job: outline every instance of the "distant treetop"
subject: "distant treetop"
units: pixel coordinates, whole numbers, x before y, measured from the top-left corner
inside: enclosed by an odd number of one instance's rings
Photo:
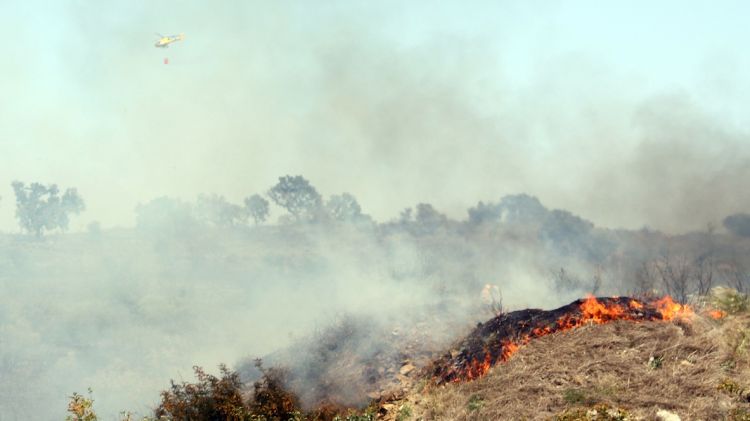
[[[322,200],[321,196],[308,180],[299,175],[295,176],[289,176],[279,177],[279,182],[268,191],[268,196],[279,206],[287,210],[296,222],[307,221],[313,221],[322,208]]]
[[[56,229],[64,231],[69,227],[69,214],[78,214],[85,209],[85,204],[75,188],[69,188],[60,196],[58,187],[54,183],[47,186],[39,183],[32,183],[28,186],[19,181],[14,181],[12,185],[16,198],[16,216],[22,229],[31,234],[41,237],[45,231]]]

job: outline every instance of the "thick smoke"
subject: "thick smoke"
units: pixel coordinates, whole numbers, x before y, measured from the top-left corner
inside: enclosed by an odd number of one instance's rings
[[[152,218],[141,230],[93,231],[87,234],[52,235],[43,240],[19,236],[4,235],[2,322],[3,393],[0,410],[8,419],[59,419],[68,394],[93,387],[98,409],[109,420],[120,410],[146,411],[171,378],[189,377],[192,364],[214,367],[220,362],[234,363],[250,356],[262,356],[323,328],[337,318],[366,318],[380,330],[426,319],[425,310],[447,300],[451,306],[440,308],[440,318],[465,320],[472,306],[478,306],[479,277],[504,272],[483,266],[460,238],[445,233],[412,235],[398,227],[392,235],[380,235],[378,226],[358,227],[343,225],[262,226],[255,228],[215,228],[190,218],[170,218],[185,210],[178,206],[161,206],[166,213],[159,227]],[[433,337],[448,340],[451,334],[444,326],[437,326]],[[516,288],[507,284],[508,304],[518,302]],[[477,260],[465,268],[460,258],[472,257]],[[447,224],[431,225],[428,230],[444,230]],[[35,399],[48,403],[44,406],[34,405]],[[378,339],[365,335],[371,343]]]
[[[4,298],[0,320],[3,342],[0,411],[9,419],[58,419],[65,407],[66,395],[92,387],[99,412],[108,420],[124,409],[147,413],[170,378],[190,380],[192,364],[212,368],[223,362],[241,366],[246,359],[270,355],[269,363],[292,366],[304,403],[312,405],[324,397],[334,397],[351,406],[364,402],[368,384],[350,373],[362,371],[356,362],[376,356],[399,364],[399,347],[413,340],[416,331],[428,342],[425,351],[440,352],[466,328],[491,316],[482,306],[478,293],[486,282],[502,288],[504,308],[555,307],[589,292],[626,295],[640,288],[635,274],[641,265],[661,256],[664,249],[683,259],[698,259],[745,264],[747,241],[727,235],[695,234],[672,239],[657,232],[605,230],[567,211],[549,209],[533,196],[518,195],[476,204],[461,222],[447,217],[428,204],[418,204],[412,212],[405,211],[400,219],[378,224],[364,217],[346,222],[336,221],[224,227],[195,210],[202,199],[189,203],[161,197],[138,208],[140,226],[136,229],[94,230],[84,234],[52,234],[41,240],[21,235],[3,235],[2,285]],[[351,332],[340,337],[329,326],[338,322]],[[39,399],[49,404],[42,406],[33,404]]]
[[[271,5],[237,1],[209,6],[170,1],[148,4],[83,3],[72,1],[47,8],[5,4],[1,39],[9,40],[3,89],[13,100],[2,105],[0,132],[10,160],[0,170],[1,180],[22,179],[76,186],[93,199],[76,229],[98,219],[103,227],[133,226],[132,203],[167,194],[189,199],[202,192],[215,192],[236,201],[271,184],[279,174],[304,174],[326,191],[355,191],[364,208],[379,220],[387,220],[413,202],[429,202],[456,219],[478,199],[526,192],[542,197],[553,207],[567,209],[606,226],[636,228],[646,225],[671,232],[698,228],[749,207],[744,195],[734,194],[748,167],[747,127],[737,124],[737,99],[725,91],[734,84],[741,90],[742,61],[700,48],[675,58],[673,66],[692,60],[704,66],[705,73],[686,80],[686,74],[666,75],[648,61],[665,65],[658,55],[616,44],[603,52],[587,42],[631,30],[640,22],[627,23],[628,14],[592,9],[599,20],[567,25],[562,17],[577,11],[558,5],[519,3],[487,4],[468,10],[452,3],[439,6],[354,3],[333,3],[315,6],[280,2]],[[152,48],[153,32],[186,32],[185,41],[166,50]],[[12,206],[0,206],[0,221],[7,231],[14,228]],[[624,22],[598,33],[600,22]],[[686,24],[670,14],[669,24]],[[717,46],[723,44],[719,33],[712,35]],[[660,6],[653,15],[669,12]]]
[[[567,7],[523,2],[476,6],[337,2],[311,6],[306,3],[228,1],[210,5],[166,0],[152,3],[80,2],[0,4],[0,41],[4,48],[4,73],[0,85],[8,101],[0,101],[0,143],[5,161],[0,170],[0,307],[0,419],[61,419],[68,394],[93,387],[96,405],[107,420],[121,410],[147,411],[171,378],[189,380],[194,363],[210,369],[304,343],[338,319],[356,320],[375,334],[426,322],[433,337],[447,342],[463,327],[482,319],[477,298],[484,283],[499,284],[507,309],[557,306],[595,289],[604,295],[663,288],[645,276],[677,254],[695,259],[708,253],[730,260],[748,256],[748,241],[720,230],[667,237],[654,229],[676,234],[720,225],[727,215],[748,213],[750,196],[742,194],[750,169],[750,140],[726,94],[743,72],[710,73],[707,84],[671,83],[673,74],[658,77],[647,53],[637,65],[615,61],[586,42],[607,34],[592,23],[566,24]],[[244,197],[265,192],[284,174],[303,174],[326,196],[350,191],[378,224],[276,224],[282,211],[272,208],[272,223],[260,226],[218,227],[203,223],[189,211],[199,193],[217,194],[240,206]],[[37,241],[17,234],[11,180],[76,186],[88,210],[72,220],[72,232]],[[153,49],[153,32],[186,33],[186,41],[167,50]],[[141,221],[134,205],[165,196],[178,198]],[[623,22],[628,39],[641,20],[597,10],[597,22]],[[657,7],[649,15],[680,26],[685,22]],[[353,350],[373,349],[378,337],[362,335]],[[725,225],[731,232],[745,233],[744,223],[736,218]],[[604,45],[618,57],[634,57],[632,51]],[[580,44],[568,33],[584,33]]]

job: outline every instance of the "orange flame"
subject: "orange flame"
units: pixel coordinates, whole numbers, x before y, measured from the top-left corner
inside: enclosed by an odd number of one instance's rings
[[[535,337],[543,336],[548,334],[553,333],[552,327],[546,326],[542,328],[536,328],[532,330],[532,335]]]
[[[588,324],[602,324],[618,320],[629,320],[637,322],[648,320],[662,320],[667,321],[692,315],[692,309],[688,306],[677,303],[669,295],[658,300],[645,304],[635,299],[631,299],[627,304],[611,303],[607,304],[599,301],[592,295],[588,295],[580,305],[580,314],[573,312],[560,317],[554,325],[537,327],[528,334],[514,341],[506,339],[501,342],[501,348],[499,353],[494,361],[491,353],[486,350],[484,360],[472,360],[463,371],[464,375],[462,380],[460,375],[451,381],[457,382],[463,380],[473,380],[486,374],[494,363],[507,361],[524,345],[529,343],[532,339],[544,336],[560,331],[569,330]],[[710,316],[716,319],[724,317],[725,313],[719,310],[709,312]],[[650,313],[646,309],[647,305],[651,308]]]
[[[596,324],[602,324],[614,320],[625,318],[625,310],[620,306],[616,304],[607,306],[598,301],[593,295],[588,295],[585,301],[581,305],[582,316],[585,321],[589,321]]]
[[[709,317],[716,320],[724,318],[726,316],[726,312],[725,312],[721,310],[712,310],[708,312]]]
[[[482,361],[473,360],[470,365],[466,373],[468,380],[472,380],[480,377],[487,373],[492,366],[491,361],[491,356],[489,352],[486,352],[484,360]]]
[[[670,296],[666,296],[661,299],[657,300],[653,304],[661,315],[663,320],[672,320],[678,317],[684,317],[692,314],[692,309],[688,306],[674,302]]]
[[[513,342],[509,341],[502,341],[502,351],[500,359],[502,361],[506,361],[519,349],[519,345]]]

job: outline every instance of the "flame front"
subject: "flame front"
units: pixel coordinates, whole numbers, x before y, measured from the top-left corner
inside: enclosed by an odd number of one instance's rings
[[[597,300],[593,295],[589,295],[581,305],[582,316],[585,321],[590,321],[596,324],[602,324],[613,320],[626,319],[625,310],[619,305],[615,304],[607,306]]]
[[[724,318],[726,316],[726,312],[725,312],[721,310],[712,310],[708,312],[708,316],[716,320]]]
[[[475,359],[464,359],[465,363],[454,366],[444,380],[456,382],[463,380],[472,380],[485,375],[494,364],[507,361],[524,345],[529,343],[532,339],[590,324],[603,324],[618,320],[630,320],[635,322],[646,321],[667,321],[692,315],[691,307],[675,302],[669,295],[649,303],[644,303],[635,299],[614,297],[603,302],[592,295],[588,295],[579,306],[577,311],[573,311],[558,318],[554,323],[550,325],[519,327],[518,335],[515,339],[509,338],[502,339],[495,345],[496,349],[490,348],[485,348],[483,357],[480,352]],[[724,316],[719,312],[710,316],[720,318]]]
[[[480,362],[481,361],[474,360],[470,363],[469,368],[466,373],[467,380],[472,380],[480,377],[487,373],[492,366],[491,355],[488,351],[487,353],[486,351],[484,359]]]
[[[676,302],[669,296],[666,296],[652,303],[662,316],[662,320],[672,320],[679,317],[684,317],[693,313],[689,306],[680,304]]]
[[[506,361],[519,349],[519,345],[514,342],[508,341],[504,341],[502,344],[502,350],[500,360],[502,361]]]

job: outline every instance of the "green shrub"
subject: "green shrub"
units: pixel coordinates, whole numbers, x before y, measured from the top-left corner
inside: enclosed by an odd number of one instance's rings
[[[649,359],[648,364],[649,368],[653,369],[654,370],[661,368],[663,363],[663,357],[661,356],[651,356]]]
[[[67,412],[71,414],[66,417],[65,421],[97,421],[98,419],[93,407],[93,399],[90,397],[92,392],[89,388],[89,397],[87,398],[77,393],[73,393],[68,404]]]
[[[727,420],[730,421],[750,421],[750,413],[747,409],[739,408],[735,408],[728,413]]]
[[[183,382],[179,385],[172,380],[170,389],[161,393],[162,400],[155,411],[155,416],[178,420],[205,421],[215,420],[242,421],[250,420],[250,413],[243,403],[240,392],[242,385],[236,372],[231,372],[225,365],[220,365],[221,377],[217,377],[204,372],[202,368],[195,366],[194,369],[197,383],[191,383]]]
[[[262,378],[254,383],[254,392],[253,397],[250,403],[250,409],[251,413],[260,419],[271,420],[284,420],[282,421],[301,419],[302,416],[299,410],[299,403],[297,397],[285,389],[284,385],[287,373],[283,369],[277,368],[263,368],[261,360],[256,360],[255,366],[263,373]]]
[[[66,416],[65,421],[98,421],[98,418],[93,408],[93,400],[91,397],[92,391],[89,387],[89,397],[87,398],[77,393],[73,393],[68,404],[67,413],[68,411],[71,415]],[[133,414],[127,411],[120,412],[121,417],[119,421],[137,421],[133,418]],[[140,421],[173,421],[166,418],[141,417]]]
[[[567,410],[553,418],[556,421],[626,421],[630,419],[629,414],[624,410],[616,408],[611,408],[607,405],[601,404],[602,405],[597,405],[592,408],[579,408]]]
[[[405,421],[407,420],[411,417],[412,413],[411,407],[407,404],[403,404],[405,405],[402,405],[397,416],[396,420],[399,421]]]
[[[739,395],[743,393],[743,388],[736,382],[730,379],[724,379],[717,387],[717,389],[725,393],[732,395]]]
[[[336,416],[332,421],[375,421],[375,415],[370,412],[366,412],[363,414],[350,414],[345,417],[340,416]]]
[[[596,404],[597,400],[587,395],[586,391],[582,389],[566,389],[563,393],[563,398],[566,403],[574,405],[582,404],[587,405],[591,405]]]
[[[746,355],[748,350],[750,347],[750,330],[746,329],[735,329],[735,330],[728,332],[728,336],[727,341],[732,350],[733,356],[736,358],[740,358]]]
[[[747,294],[741,293],[733,289],[727,288],[716,288],[711,295],[711,306],[728,314],[735,314],[747,312],[750,307],[750,299]]]
[[[734,359],[730,358],[721,363],[720,366],[725,372],[729,372],[735,369],[737,365],[737,363]]]
[[[484,405],[484,398],[479,395],[475,395],[470,396],[467,406],[470,412],[471,411],[475,411],[481,409]]]

